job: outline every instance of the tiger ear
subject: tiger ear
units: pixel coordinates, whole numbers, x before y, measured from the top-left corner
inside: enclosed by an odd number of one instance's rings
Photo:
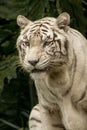
[[[57,25],[59,28],[60,29],[64,29],[62,30],[66,31],[68,30],[68,26],[70,23],[70,15],[68,13],[64,12],[63,13],[59,15],[56,21]]]
[[[22,15],[18,15],[17,17],[17,21],[18,27],[19,25],[21,29],[24,29],[28,24],[32,23],[32,22]]]

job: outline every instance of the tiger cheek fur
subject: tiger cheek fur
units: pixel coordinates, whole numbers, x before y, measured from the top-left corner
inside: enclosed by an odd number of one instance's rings
[[[17,41],[17,46],[19,53],[20,61],[25,70],[30,73],[31,76],[35,82],[39,103],[39,104],[34,107],[31,112],[29,119],[29,124],[30,130],[87,130],[87,95],[87,41],[83,35],[82,37],[82,34],[76,30],[69,27],[70,21],[70,17],[68,13],[64,12],[64,13],[60,14],[57,19],[49,17],[46,17],[39,20],[33,22],[24,17],[25,16],[19,15],[17,18],[17,24],[20,26],[21,30],[20,34]]]

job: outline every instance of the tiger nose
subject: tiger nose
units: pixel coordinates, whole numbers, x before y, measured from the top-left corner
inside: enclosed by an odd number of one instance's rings
[[[29,63],[34,66],[40,61],[38,60],[28,60]]]

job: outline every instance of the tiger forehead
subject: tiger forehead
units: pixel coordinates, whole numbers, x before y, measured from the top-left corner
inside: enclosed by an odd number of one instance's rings
[[[44,18],[33,22],[29,25],[23,30],[23,34],[28,33],[29,32],[30,33],[38,30],[42,31],[40,30],[45,31],[46,31],[52,28],[54,24],[55,19],[53,18],[54,19],[50,18],[46,18],[48,19]]]
[[[48,32],[49,29],[53,29],[52,28],[53,25],[46,21],[45,22],[43,21],[36,21],[32,24],[31,25],[29,29],[30,32],[35,32],[33,31],[40,33],[40,31],[44,31]]]
[[[32,26],[36,24],[40,26],[43,26],[44,24],[51,25],[51,27],[54,23],[56,19],[55,18],[45,17],[47,18],[43,18],[33,22],[31,25]]]
[[[52,39],[53,37],[53,32],[52,28],[51,28],[46,24],[39,23],[38,25],[38,23],[36,24],[32,23],[34,24],[32,25],[26,30],[25,31],[23,35],[24,35],[24,39],[29,39],[37,37],[39,38],[40,37],[42,41],[48,38]]]
[[[26,27],[23,33],[24,37],[23,37],[26,41],[26,39],[29,40],[34,38],[35,40],[36,38],[36,37],[42,41],[47,41],[45,40],[50,41],[52,41],[54,38],[56,40],[61,38],[61,34],[56,30],[58,29],[54,29],[55,27],[54,28],[55,19],[53,18],[54,19],[50,18],[43,18],[43,19],[35,21],[28,26],[27,25],[27,29]]]

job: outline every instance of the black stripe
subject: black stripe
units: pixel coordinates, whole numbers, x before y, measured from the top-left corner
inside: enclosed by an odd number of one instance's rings
[[[41,123],[41,120],[34,118],[36,117],[32,117],[28,120],[31,121],[35,121],[39,123]]]
[[[54,93],[47,87],[48,91],[55,97],[58,98],[56,94]]]
[[[25,35],[29,30],[29,28],[25,30],[24,31],[22,35]]]
[[[42,29],[43,30],[41,31],[48,32],[48,30]]]
[[[45,105],[41,104],[41,105],[44,109],[48,110],[48,107]]]
[[[83,93],[80,98],[81,99],[79,99],[75,102],[77,103],[84,99],[86,95],[86,91],[85,89]],[[87,86],[86,87],[87,89]]]
[[[42,27],[46,28],[47,29],[49,28],[47,26],[43,24]]]
[[[64,126],[61,124],[52,124],[53,127],[58,128],[63,128],[64,130]]]
[[[46,54],[52,56],[54,55],[54,52],[51,53],[46,51]]]
[[[74,81],[74,77],[76,70],[77,64],[77,60],[76,55],[74,49],[73,50],[73,54],[74,56],[73,57],[72,64],[70,68],[70,72],[71,71],[73,67],[73,79]]]
[[[67,52],[68,52],[68,47],[69,41],[66,39],[64,43],[64,46]]]
[[[35,24],[31,26],[32,29],[37,27],[38,26],[39,28],[40,24],[41,23],[33,23]]]
[[[56,36],[58,39],[58,35],[54,32],[53,37],[54,42],[55,40]]]
[[[20,44],[19,43],[18,47],[21,52],[22,50],[22,48]]]
[[[33,108],[33,110],[40,111],[38,108]]]
[[[66,91],[62,96],[66,96],[70,91],[72,87],[69,87]]]
[[[37,127],[37,125],[36,125],[29,126],[30,129],[36,127]]]
[[[42,94],[43,99],[48,103],[52,103],[49,101],[48,100],[44,95],[43,96]]]
[[[74,50],[73,49],[74,56],[74,60],[75,58],[74,63],[75,61],[74,66],[74,70],[73,75],[73,79],[74,81],[75,74],[77,70],[76,71],[77,65],[77,58]]]
[[[51,25],[52,27],[52,24],[48,21],[49,22],[45,21],[44,24]]]
[[[60,50],[61,52],[61,40],[59,40],[61,39],[57,40]]]
[[[43,31],[43,32],[42,36],[43,34],[46,35],[47,35],[47,33]]]
[[[34,28],[33,27],[30,31],[30,33],[35,32],[36,32],[36,29]]]

